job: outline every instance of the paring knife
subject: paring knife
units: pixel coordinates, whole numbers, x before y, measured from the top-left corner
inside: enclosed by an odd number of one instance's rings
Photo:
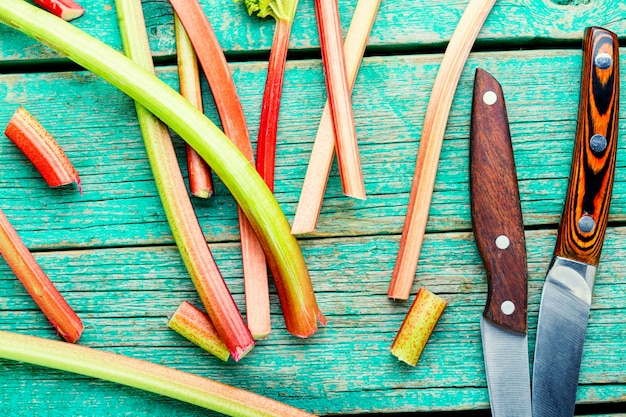
[[[488,294],[486,306],[480,323],[484,358],[492,413],[493,417],[531,417],[531,401],[527,333],[527,270],[525,238],[516,171],[503,93],[500,84],[487,71],[477,68],[475,78],[470,137],[470,174],[471,208],[475,240],[487,272],[488,284]]]
[[[537,336],[533,370],[533,416],[573,416],[585,333],[591,305],[593,285],[605,235],[613,182],[618,134],[619,71],[617,36],[609,31],[593,26],[585,31],[583,54],[583,65],[577,131],[569,185],[552,262],[547,273],[543,289],[537,327]]]

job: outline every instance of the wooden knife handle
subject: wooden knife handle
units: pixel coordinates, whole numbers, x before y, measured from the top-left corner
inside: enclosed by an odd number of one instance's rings
[[[477,245],[487,272],[488,284],[488,297],[483,317],[500,326],[516,332],[527,333],[527,277],[526,250],[522,214],[514,158],[503,94],[500,84],[487,72],[479,68],[476,71],[473,97],[470,148],[470,178],[471,206],[474,234]]]
[[[616,35],[609,31],[598,27],[590,27],[585,32],[583,54],[583,65],[578,120],[573,158],[568,188],[554,255],[596,266],[599,261],[607,225],[613,182],[618,135],[619,95],[619,62],[618,41]]]

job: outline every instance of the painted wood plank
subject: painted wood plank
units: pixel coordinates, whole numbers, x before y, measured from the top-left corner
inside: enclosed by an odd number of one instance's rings
[[[581,41],[585,26],[598,25],[622,34],[626,32],[626,6],[621,0],[578,1],[564,0],[500,0],[496,4],[478,39],[478,45],[490,47],[504,42],[510,47],[536,47],[545,44]],[[413,51],[423,48],[443,48],[448,41],[467,4],[467,0],[398,0],[383,2],[369,42],[372,51],[396,50]],[[271,44],[274,27],[272,19],[265,20],[248,16],[241,0],[200,0],[224,50],[234,59],[251,56],[266,56]],[[85,15],[72,23],[121,50],[113,0],[85,0],[80,3],[86,10]],[[172,8],[167,0],[156,0],[143,2],[153,52],[157,57],[171,56],[174,52]],[[0,40],[2,47],[0,58],[4,63],[57,58],[58,55],[5,27],[0,27]],[[306,53],[317,50],[319,43],[313,1],[300,1],[291,38],[291,48]],[[356,4],[356,0],[339,0],[342,25],[345,33]]]
[[[37,258],[86,323],[82,344],[157,362],[240,386],[320,414],[372,412],[482,409],[487,407],[487,393],[482,361],[479,321],[486,295],[486,280],[471,233],[428,234],[424,250],[425,260],[418,274],[418,282],[450,301],[416,369],[397,361],[388,351],[408,305],[387,300],[386,286],[398,240],[398,236],[376,236],[356,238],[330,238],[303,242],[303,249],[313,277],[321,307],[330,323],[310,340],[295,339],[284,330],[274,291],[272,295],[273,332],[268,340],[261,342],[240,364],[224,363],[197,349],[166,328],[166,318],[183,298],[198,302],[174,247],[108,249],[37,253]],[[94,380],[0,360],[0,410],[6,415],[27,415],[43,409],[56,413],[90,414],[104,406],[111,415],[195,415],[198,409]],[[626,232],[623,228],[610,228],[595,291],[583,360],[579,402],[590,403],[622,400],[626,390],[624,315],[626,311],[626,286],[619,272],[626,268],[622,245]],[[54,339],[53,331],[3,264],[0,268],[0,327]],[[529,231],[529,348],[532,352],[541,286],[555,240],[554,231]],[[239,304],[242,300],[238,254],[236,244],[216,244],[211,247]]]
[[[84,194],[80,196],[74,186],[50,190],[30,164],[8,140],[0,141],[0,182],[3,189],[2,209],[32,249],[160,244],[173,242],[150,173],[131,101],[108,84],[85,72],[0,75],[0,95],[6,98],[0,112],[0,124],[6,123],[19,104],[25,105],[59,141],[81,174]],[[556,225],[561,214],[575,132],[581,52],[553,50],[549,51],[473,53],[462,76],[448,124],[428,227],[429,231],[468,230],[472,227],[469,214],[468,158],[469,114],[474,69],[478,66],[489,70],[502,82],[506,98],[521,189],[524,219],[527,226]],[[400,233],[403,220],[428,96],[441,55],[411,55],[366,58],[353,96],[368,200],[356,201],[343,196],[336,167],[331,174],[317,231],[309,237]],[[292,61],[288,67],[278,139],[276,196],[290,220],[293,216],[325,95],[320,61]],[[208,201],[193,200],[209,241],[235,241],[238,235],[235,205],[227,190],[218,181],[216,195]],[[262,63],[233,64],[233,70],[253,139],[257,133],[263,80]],[[610,220],[623,221],[626,216],[626,183],[623,176],[617,175]],[[176,86],[175,68],[165,67],[159,72],[164,79]],[[624,167],[626,142],[619,142],[618,169]],[[217,120],[207,91],[207,115]],[[181,140],[177,140],[178,153],[183,154]]]

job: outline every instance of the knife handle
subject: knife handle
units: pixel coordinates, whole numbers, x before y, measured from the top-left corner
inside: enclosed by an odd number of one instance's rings
[[[619,95],[619,63],[618,40],[614,33],[598,27],[589,27],[585,32],[583,51],[583,65],[577,129],[568,188],[554,255],[596,266],[599,261],[607,225],[613,182],[618,135]]]
[[[477,68],[475,78],[470,137],[470,173],[471,207],[474,234],[477,246],[486,269],[488,282],[488,295],[484,313],[484,317],[500,326],[515,332],[527,333],[527,279],[526,250],[522,215],[517,178],[508,122],[502,89],[497,80],[484,70]]]

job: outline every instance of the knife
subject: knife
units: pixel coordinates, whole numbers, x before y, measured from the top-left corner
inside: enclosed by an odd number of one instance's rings
[[[553,258],[545,279],[539,313],[533,371],[533,416],[573,416],[586,327],[589,315],[594,281],[606,230],[613,182],[618,133],[619,71],[618,42],[615,34],[602,28],[592,27],[585,30],[583,50],[583,66],[578,118],[570,180]]]
[[[485,309],[480,322],[484,358],[492,415],[496,417],[531,417],[531,402],[527,331],[527,272],[525,240],[517,177],[503,92],[497,80],[484,70],[477,68],[475,77],[470,137],[470,187],[472,220],[475,239],[487,273],[488,293]]]

